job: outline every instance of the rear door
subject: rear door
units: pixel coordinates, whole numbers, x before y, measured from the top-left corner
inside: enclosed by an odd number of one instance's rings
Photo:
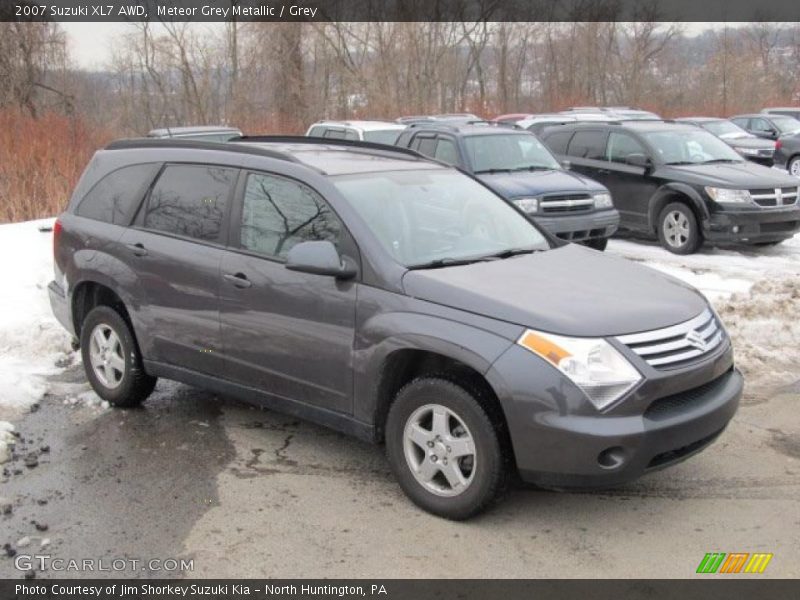
[[[581,129],[576,131],[569,141],[566,152],[574,171],[581,173],[604,184],[609,178],[610,173],[605,155],[607,131],[600,129]]]
[[[344,254],[357,260],[358,250],[342,223],[322,197],[307,185],[292,179],[264,172],[249,172],[242,176],[232,221],[230,246],[222,261],[221,317],[227,376],[238,383],[260,389],[274,395],[340,412],[352,412],[352,355],[355,331],[356,281],[338,281],[334,277],[295,272],[285,268],[286,255],[294,245],[303,241],[330,240]]]
[[[128,262],[138,277],[131,285],[137,285],[141,291],[141,306],[138,312],[143,326],[140,334],[143,356],[147,359],[214,375],[222,374],[222,366],[219,309],[219,270],[225,244],[230,203],[238,173],[237,169],[201,164],[166,164],[140,208],[133,226],[125,231],[120,241]]]

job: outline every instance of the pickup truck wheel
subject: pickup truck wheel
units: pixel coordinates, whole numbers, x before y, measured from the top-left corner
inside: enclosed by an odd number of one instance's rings
[[[432,513],[453,520],[465,519],[483,510],[492,503],[504,488],[507,470],[503,450],[495,427],[475,394],[453,382],[435,377],[418,378],[401,389],[392,405],[387,419],[386,434],[387,455],[392,469],[402,489],[415,504]]]
[[[691,254],[697,251],[702,242],[697,220],[691,208],[682,202],[674,202],[669,204],[661,211],[658,222],[658,235],[661,245],[670,252],[682,255]]]
[[[594,238],[586,241],[585,244],[588,247],[596,250],[603,251],[606,249],[608,242],[608,238]]]
[[[131,330],[123,318],[112,307],[100,306],[91,310],[84,321],[81,330],[81,349],[84,368],[88,379],[95,392],[110,404],[117,407],[131,407],[139,405],[154,389],[156,378],[147,375],[143,369],[140,356]]]

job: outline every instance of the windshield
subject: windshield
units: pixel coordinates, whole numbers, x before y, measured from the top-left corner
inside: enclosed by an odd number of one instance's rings
[[[480,135],[465,137],[464,142],[466,151],[475,173],[498,171],[511,171],[541,168],[552,169],[560,169],[560,165],[543,144],[534,136],[530,134],[499,134],[497,135]]]
[[[701,164],[713,162],[742,162],[742,158],[724,142],[708,132],[694,129],[690,130],[670,130],[643,132],[645,138],[653,148],[661,161],[667,164]]]
[[[749,134],[743,129],[731,121],[723,120],[713,121],[702,122],[701,126],[715,135],[721,137],[749,137]]]
[[[781,134],[785,134],[800,131],[800,121],[792,117],[780,117],[772,116],[771,121]]]
[[[524,217],[502,199],[473,179],[454,170],[430,169],[347,175],[331,179],[382,245],[400,263],[409,267],[420,267],[439,260],[443,263],[478,260],[499,253],[518,250],[544,250],[550,248],[546,238]]]
[[[394,145],[403,129],[388,129],[386,130],[378,130],[366,131],[362,134],[365,141],[390,145]]]

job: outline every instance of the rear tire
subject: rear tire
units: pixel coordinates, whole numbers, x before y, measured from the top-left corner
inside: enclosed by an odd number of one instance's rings
[[[608,242],[608,238],[593,238],[588,240],[583,243],[588,247],[599,251],[603,251],[606,249]]]
[[[657,226],[658,230],[658,237],[662,247],[675,254],[685,255],[695,253],[702,243],[702,237],[699,230],[698,222],[691,208],[682,202],[673,202],[664,207],[660,213]]]
[[[154,389],[157,379],[146,374],[143,368],[140,354],[132,332],[125,320],[114,310],[107,306],[100,306],[91,310],[84,320],[81,329],[81,351],[86,375],[94,391],[112,406],[125,408],[137,406],[149,396]]]
[[[446,379],[430,376],[413,380],[399,391],[389,411],[386,426],[386,447],[389,463],[402,489],[413,502],[428,512],[452,520],[466,519],[484,510],[497,499],[505,487],[508,470],[507,462],[508,454],[504,451],[498,430],[479,399],[481,395]]]

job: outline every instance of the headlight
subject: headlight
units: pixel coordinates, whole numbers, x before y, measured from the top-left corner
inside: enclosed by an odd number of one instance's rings
[[[759,150],[757,149],[752,148],[734,147],[734,151],[735,150],[741,154],[745,155],[754,156],[758,156],[759,154]]]
[[[539,202],[538,198],[521,198],[513,199],[512,202],[519,208],[524,212],[530,214],[538,212]]]
[[[752,199],[748,190],[744,190],[710,187],[705,187],[706,193],[715,201],[719,203],[739,204],[752,203]]]
[[[596,209],[612,208],[613,204],[612,199],[610,193],[603,192],[599,193],[592,194],[594,201],[594,205]]]
[[[610,405],[637,385],[642,379],[641,375],[616,349],[602,338],[572,338],[528,330],[517,340],[518,344],[548,361],[557,368],[582,390],[597,409],[601,410]]]

